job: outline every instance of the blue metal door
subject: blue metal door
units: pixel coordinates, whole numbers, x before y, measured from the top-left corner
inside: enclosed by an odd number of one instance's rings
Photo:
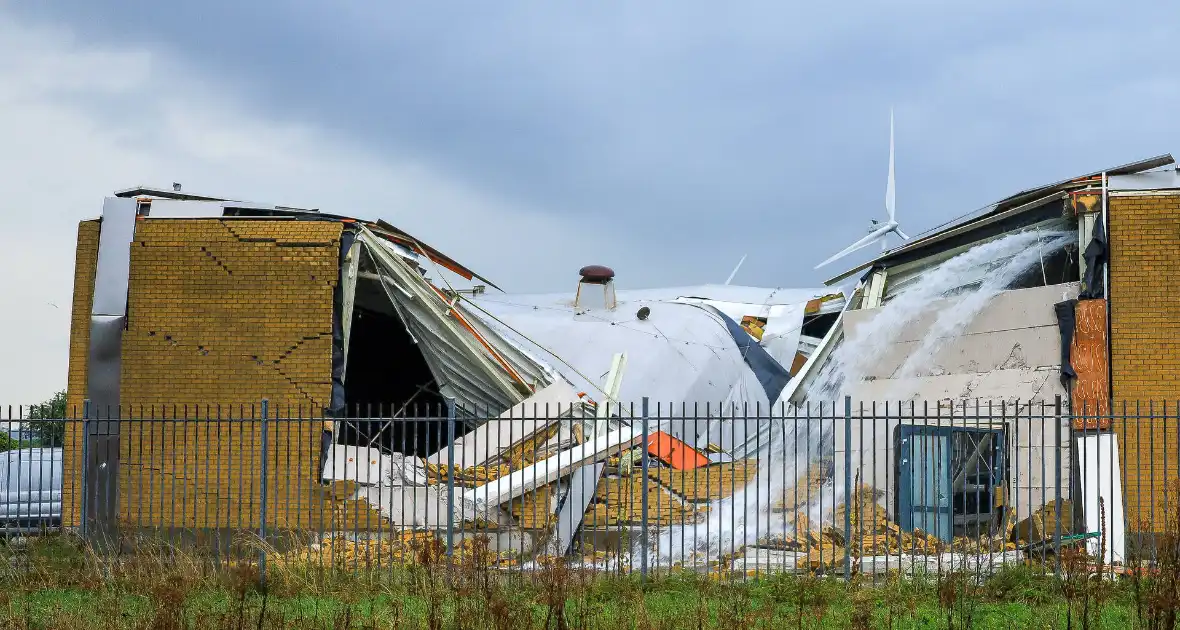
[[[950,539],[952,535],[951,482],[950,470],[952,433],[950,427],[901,426],[899,450],[899,522],[904,532],[917,529],[942,539]]]

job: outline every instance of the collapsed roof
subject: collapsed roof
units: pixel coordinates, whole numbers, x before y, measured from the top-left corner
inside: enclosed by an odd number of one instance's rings
[[[1103,186],[1114,180],[1146,179],[1173,182],[1175,173],[1156,170],[1175,163],[1171,155],[1166,154],[1019,192],[935,229],[827,281],[830,286],[861,274],[857,287],[848,298],[848,310],[873,310],[864,314],[843,313],[799,375],[783,393],[781,401],[798,403],[821,394],[826,397],[844,393],[875,399],[965,400],[985,391],[993,391],[997,400],[1020,398],[1026,401],[1063,392],[1060,386],[1045,386],[1044,370],[1061,371],[1069,366],[1040,346],[1049,341],[1060,351],[1055,333],[1038,333],[1037,356],[1028,355],[1033,339],[1016,339],[1037,327],[1028,322],[1052,321],[1055,302],[1087,295],[1084,251],[1102,225],[1097,207],[1083,207],[1085,198],[1096,199]],[[1010,360],[980,360],[980,340],[957,339],[1000,291],[1057,286],[1057,291],[1012,292],[1009,309],[1020,322],[1011,321],[987,331],[989,342],[1016,353]],[[890,339],[912,351],[925,344],[943,355],[925,357],[921,371],[914,371],[915,360],[899,360],[889,369],[881,362],[850,371],[844,363],[856,363],[855,354],[872,354],[863,335],[857,336],[857,330],[871,330],[878,345]],[[987,385],[997,378],[986,366],[996,369],[1019,367],[1011,383],[998,388]],[[887,308],[898,296],[909,296],[904,308]],[[940,366],[953,353],[961,355],[954,367]],[[894,355],[903,350],[874,346],[873,351]],[[865,325],[881,319],[886,329]],[[935,340],[915,346],[919,336]],[[998,272],[1010,273],[1012,277],[996,278]],[[976,296],[964,307],[965,295]]]
[[[412,417],[422,406],[451,399],[470,424],[514,406],[555,381],[571,384],[587,401],[638,404],[645,396],[655,404],[684,404],[685,415],[712,415],[724,404],[768,408],[815,349],[844,306],[844,295],[830,290],[763,288],[722,285],[615,291],[613,278],[608,279],[611,302],[585,303],[581,283],[567,294],[518,295],[486,292],[494,283],[410,234],[383,221],[368,221],[307,209],[237,201],[167,189],[137,187],[115,193],[118,197],[138,200],[139,218],[197,219],[201,218],[340,221],[346,225],[341,250],[331,412],[337,416],[357,415],[365,405],[395,405],[395,415]],[[626,355],[629,365],[621,390],[612,395],[604,393],[604,380],[615,356]],[[709,438],[707,424],[672,429],[692,442]],[[472,288],[455,288],[445,273],[480,284]],[[417,445],[416,451],[431,450],[437,440]],[[708,412],[689,409],[693,405],[711,408]],[[400,450],[386,441],[384,448]]]
[[[908,242],[826,281],[827,286],[834,285],[873,267],[899,265],[954,250],[959,251],[965,245],[979,242],[985,238],[1030,225],[1040,220],[1060,215],[1060,208],[1050,202],[1066,199],[1068,192],[1100,184],[1104,175],[1108,177],[1141,173],[1176,163],[1170,153],[1090,173],[1069,179],[1025,190],[921,234]]]

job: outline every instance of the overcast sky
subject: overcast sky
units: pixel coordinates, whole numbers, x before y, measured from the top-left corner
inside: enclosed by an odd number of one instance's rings
[[[889,108],[896,107],[898,219],[911,236],[1017,190],[1176,149],[1180,78],[1171,44],[1180,37],[1175,12],[1082,2],[742,3],[742,10],[712,2],[487,3],[284,2],[209,0],[198,3],[62,0],[51,3],[0,0],[0,291],[0,404],[34,402],[65,386],[76,223],[99,214],[103,196],[132,185],[183,183],[185,190],[387,219],[446,251],[511,291],[572,290],[580,265],[611,264],[624,288],[723,281],[742,254],[750,255],[735,283],[772,286],[815,286],[845,263],[815,273],[814,264],[865,234],[868,218],[883,218]]]

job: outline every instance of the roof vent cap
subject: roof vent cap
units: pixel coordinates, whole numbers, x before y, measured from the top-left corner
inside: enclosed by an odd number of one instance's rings
[[[579,272],[583,282],[592,283],[604,283],[611,280],[615,277],[615,273],[611,268],[601,265],[589,265],[580,269]]]
[[[614,271],[608,267],[600,265],[590,265],[579,269],[580,279],[574,303],[578,309],[600,309],[613,310],[617,304],[613,279],[615,275]]]

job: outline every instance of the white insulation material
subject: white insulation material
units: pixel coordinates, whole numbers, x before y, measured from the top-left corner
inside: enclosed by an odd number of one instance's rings
[[[1077,438],[1084,516],[1087,532],[1106,532],[1106,564],[1125,561],[1125,541],[1124,510],[1117,436],[1113,434],[1096,434]],[[1096,556],[1100,553],[1101,539],[1087,540],[1088,552]],[[1105,511],[1105,523],[1101,516]]]

